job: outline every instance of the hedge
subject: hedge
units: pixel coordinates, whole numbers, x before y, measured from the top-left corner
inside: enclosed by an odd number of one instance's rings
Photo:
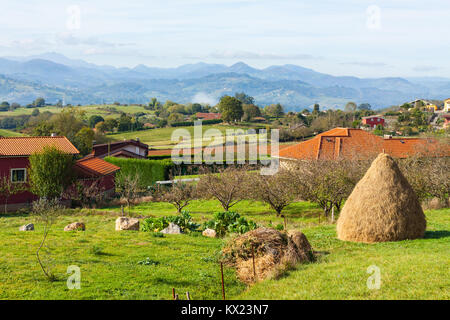
[[[195,122],[193,121],[186,121],[184,122],[179,122],[171,123],[170,126],[173,127],[193,126],[194,126]],[[202,125],[205,125],[218,124],[223,122],[223,120],[219,119],[213,119],[209,120],[202,120]]]
[[[170,172],[173,166],[171,159],[158,160],[132,159],[128,159],[112,157],[106,157],[104,160],[115,165],[121,167],[121,174],[133,174],[139,173],[141,180],[141,187],[146,188],[153,185],[157,181],[168,180]]]

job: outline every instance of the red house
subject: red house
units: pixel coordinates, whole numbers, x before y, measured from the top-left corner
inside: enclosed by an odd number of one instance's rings
[[[27,184],[28,178],[29,160],[29,156],[34,153],[42,151],[43,147],[50,146],[55,147],[63,152],[77,156],[79,152],[66,137],[14,137],[6,138],[0,137],[0,182],[5,177],[13,183],[20,183]],[[114,182],[115,174],[120,168],[100,159],[94,159],[86,161],[78,161],[73,168],[77,175],[77,179],[83,183],[98,183],[106,193],[114,191]],[[29,206],[32,202],[38,199],[37,196],[27,191],[13,195],[6,200],[4,196],[0,196],[0,205],[4,205],[7,201],[9,211],[15,211],[23,207]]]
[[[384,127],[385,121],[381,116],[377,115],[373,116],[363,117],[362,120],[362,124],[367,125],[373,128],[374,128],[378,125],[380,125]]]
[[[100,158],[102,159],[108,156],[123,158],[127,158],[146,159],[148,155],[149,146],[143,143],[138,139],[134,140],[126,140],[117,142],[102,144],[94,145],[92,153],[85,157],[85,159],[90,158]]]

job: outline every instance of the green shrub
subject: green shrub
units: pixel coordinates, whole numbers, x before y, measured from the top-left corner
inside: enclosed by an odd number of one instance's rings
[[[129,174],[133,176],[139,173],[140,179],[140,188],[147,188],[152,185],[157,181],[168,180],[171,168],[173,167],[173,163],[170,159],[158,160],[134,159],[127,159],[111,157],[106,157],[104,160],[115,165],[121,168],[121,173],[125,175]]]
[[[142,221],[141,226],[141,231],[148,232],[158,232],[168,227],[169,223],[166,218],[167,217],[160,217],[158,218],[147,218]]]
[[[193,232],[197,230],[200,226],[200,224],[195,223],[192,221],[192,217],[188,211],[183,210],[181,213],[176,216],[172,216],[166,217],[167,221],[175,224],[179,226],[183,232]]]
[[[243,234],[249,231],[257,228],[256,223],[252,221],[248,221],[243,217],[241,217],[237,212],[218,212],[214,214],[214,218],[203,225],[204,229],[208,228],[212,229],[216,231],[217,236],[221,237],[226,236],[227,232]]]
[[[193,222],[190,213],[186,211],[182,211],[181,213],[175,216],[171,216],[155,218],[147,218],[142,221],[141,226],[141,231],[148,232],[159,232],[167,227],[168,227],[169,223],[173,223],[179,226],[182,232],[186,233],[193,232],[197,231],[200,226],[200,224]]]
[[[190,126],[194,126],[194,121],[187,121],[183,122],[175,122],[170,124],[171,127],[181,127]],[[223,122],[223,120],[219,119],[213,119],[209,120],[202,120],[202,125],[205,125],[218,124]]]

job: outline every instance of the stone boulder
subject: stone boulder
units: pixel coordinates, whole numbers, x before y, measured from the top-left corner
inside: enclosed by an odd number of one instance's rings
[[[86,228],[84,223],[80,222],[75,222],[68,225],[64,228],[64,231],[85,231]]]
[[[212,229],[208,228],[206,229],[202,232],[203,237],[204,236],[214,238],[217,236],[216,231]]]
[[[161,233],[168,234],[181,234],[181,228],[177,225],[173,223],[170,223],[168,227],[162,230]]]
[[[19,228],[20,231],[34,231],[34,224],[31,223],[29,224],[24,225]]]
[[[120,217],[116,219],[115,224],[115,229],[116,231],[129,230],[139,231],[139,225],[140,227],[139,220],[135,218],[121,217]]]

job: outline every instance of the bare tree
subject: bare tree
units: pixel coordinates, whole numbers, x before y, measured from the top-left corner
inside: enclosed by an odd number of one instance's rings
[[[193,200],[197,198],[197,189],[195,184],[190,183],[186,183],[178,181],[174,181],[171,186],[160,191],[162,195],[160,199],[163,201],[168,202],[175,206],[175,207],[179,213]]]
[[[43,272],[50,282],[56,280],[56,278],[52,272],[51,264],[49,260],[45,261],[41,259],[40,252],[43,248],[48,248],[46,245],[46,241],[50,232],[51,227],[54,223],[60,214],[63,208],[59,202],[59,200],[53,199],[54,200],[49,200],[42,198],[37,201],[33,202],[33,212],[37,217],[38,221],[42,222],[44,226],[44,230],[43,237],[38,248],[36,252],[36,256],[39,264]]]
[[[77,201],[84,207],[91,207],[99,203],[105,196],[105,188],[101,184],[101,180],[97,179],[98,180],[87,181],[81,182],[77,181],[69,188],[64,192],[63,197],[69,199]]]
[[[323,209],[325,216],[328,216],[334,207],[339,212],[343,202],[351,193],[355,185],[362,177],[367,168],[368,162],[347,160],[341,160],[322,160],[300,161],[294,173],[295,175],[294,183],[300,187],[297,190],[300,198],[318,203]]]
[[[282,170],[274,175],[261,175],[257,173],[251,176],[250,193],[253,199],[261,201],[266,203],[276,212],[277,216],[281,215],[283,209],[295,200],[297,186],[291,182],[292,174],[286,170]]]
[[[400,167],[406,178],[413,188],[418,197],[422,201],[434,197],[438,198],[442,206],[446,207],[450,206],[448,201],[450,194],[450,158],[446,157],[426,157],[414,156],[400,161]]]
[[[209,173],[201,177],[198,186],[199,194],[203,195],[204,197],[217,199],[221,204],[224,210],[227,211],[233,206],[240,202],[245,197],[249,195],[243,193],[247,189],[248,181],[248,174],[246,168],[239,169],[232,167],[228,167],[227,169],[223,169],[216,173]]]
[[[121,197],[126,201],[128,209],[128,213],[131,214],[131,205],[136,198],[137,198],[139,194],[140,176],[138,173],[134,174],[127,174],[120,172],[116,177],[116,186]]]
[[[7,176],[3,176],[1,177],[0,178],[0,196],[4,201],[4,211],[6,215],[8,207],[7,209],[9,199],[14,195],[17,194],[21,193],[27,190],[28,188],[25,183],[17,182],[12,182],[10,178]]]

